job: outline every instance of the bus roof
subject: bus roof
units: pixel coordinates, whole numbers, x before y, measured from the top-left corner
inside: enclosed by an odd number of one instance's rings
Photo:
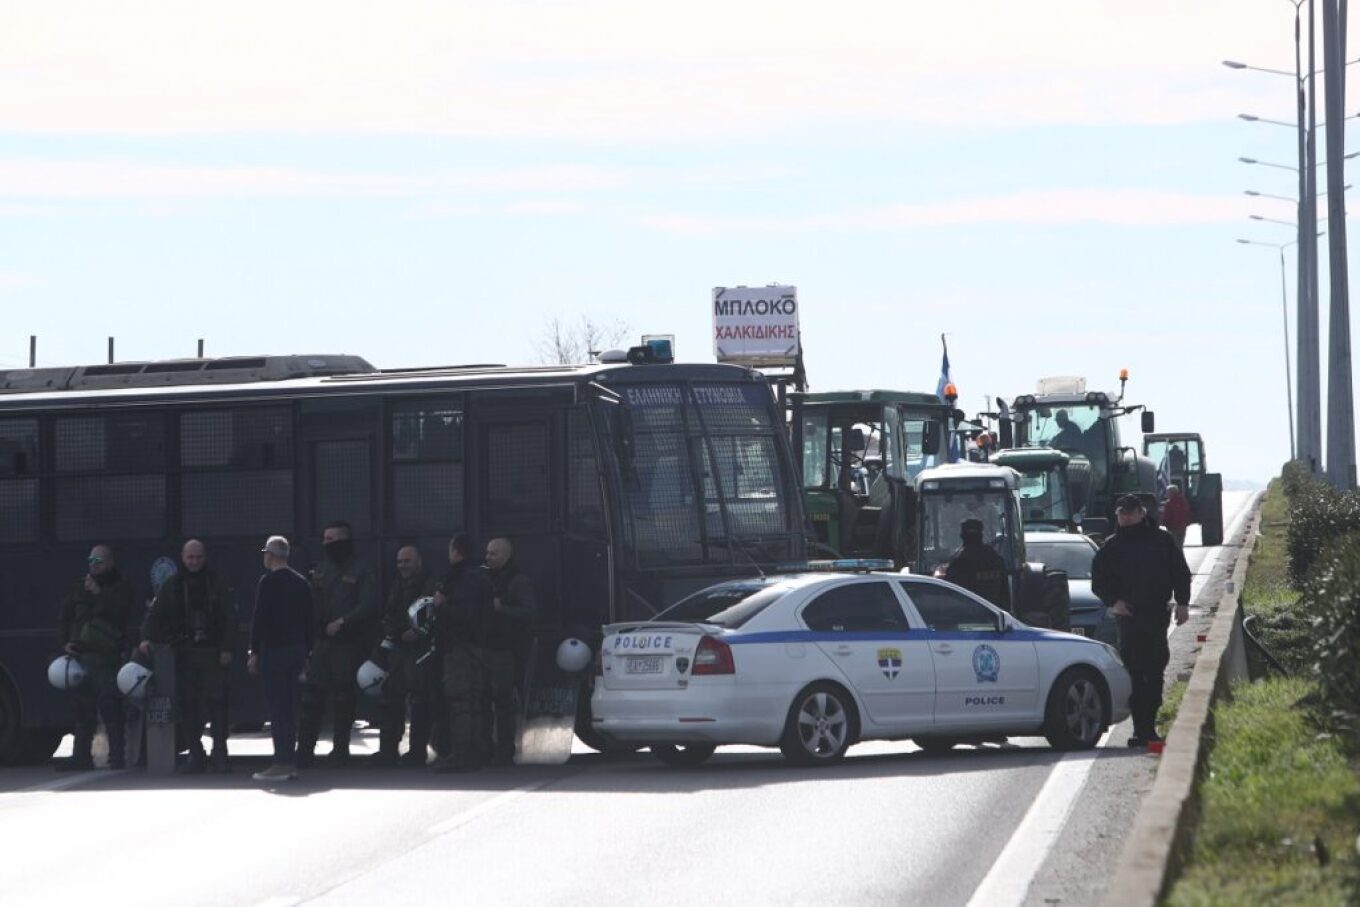
[[[1026,466],[1056,463],[1064,464],[1069,462],[1071,458],[1068,453],[1052,448],[1040,447],[1006,449],[998,452],[992,456],[992,462],[998,465],[1015,466],[1019,468]]]
[[[943,401],[933,393],[886,390],[846,390],[804,394],[804,406],[867,402],[887,404],[903,404],[919,406],[940,407],[944,405]]]
[[[86,368],[0,371],[0,410],[13,410],[114,403],[187,402],[224,398],[285,398],[363,393],[379,389],[414,393],[495,387],[566,386],[595,382],[603,384],[620,377],[643,382],[674,380],[677,367],[688,377],[703,380],[764,380],[756,372],[744,367],[719,363],[625,364],[617,363],[510,367],[502,365],[437,366],[384,370],[375,369],[360,357],[313,357],[256,357],[306,360],[351,360],[355,370],[287,374],[283,368],[274,368],[272,373],[283,377],[267,377],[268,367],[243,378],[240,370],[220,369],[221,383],[214,379],[185,381],[183,372],[129,372],[127,384],[91,387],[70,386],[73,375],[84,374]],[[44,376],[44,385],[4,388],[7,381],[18,383],[23,377],[19,372],[67,372],[64,384],[57,376]],[[146,375],[169,376],[165,381],[147,381]],[[204,360],[168,360],[174,362]]]

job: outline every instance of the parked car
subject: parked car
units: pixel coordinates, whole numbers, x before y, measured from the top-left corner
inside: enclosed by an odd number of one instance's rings
[[[929,577],[881,573],[804,573],[722,583],[689,597],[652,620],[606,626],[592,701],[593,726],[618,741],[647,747],[668,764],[700,764],[724,743],[778,746],[789,761],[805,764],[835,763],[857,740],[910,738],[929,751],[1006,735],[1043,735],[1058,749],[1093,748],[1108,726],[1126,717],[1130,678],[1113,646],[1072,634],[1032,628],[965,590]]]
[[[1091,565],[1098,547],[1089,537],[1079,534],[1044,531],[1028,532],[1024,535],[1027,554],[1030,560],[1038,561],[1066,572],[1068,576],[1071,632],[1114,645],[1118,644],[1117,622],[1091,590]]]

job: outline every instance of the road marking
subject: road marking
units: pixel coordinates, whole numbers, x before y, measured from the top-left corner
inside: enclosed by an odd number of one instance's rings
[[[426,832],[433,835],[444,834],[471,822],[485,814],[528,793],[546,786],[552,779],[547,779],[504,792],[481,803],[474,807],[455,816],[429,827]]]
[[[1005,907],[1022,904],[1034,880],[1060,835],[1097,757],[1096,751],[1065,754],[1055,765],[1040,791],[997,859],[968,902],[968,907]],[[1218,546],[1200,562],[1201,592],[1222,550],[1222,546]],[[1255,504],[1258,493],[1246,499],[1225,538],[1233,536]],[[1108,730],[1097,747],[1102,748],[1110,742],[1110,734]],[[1176,627],[1174,621],[1168,631],[1168,639]]]

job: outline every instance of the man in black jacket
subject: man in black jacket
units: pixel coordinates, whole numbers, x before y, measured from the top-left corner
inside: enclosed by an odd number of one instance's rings
[[[199,540],[189,540],[180,552],[183,570],[165,580],[143,621],[141,651],[148,656],[154,643],[174,646],[177,697],[182,727],[189,747],[189,757],[182,770],[189,774],[204,772],[207,760],[201,740],[206,722],[211,721],[213,742],[212,767],[217,772],[229,772],[227,747],[228,723],[227,690],[236,641],[238,620],[235,593],[222,575],[207,565],[206,549]]]
[[[1004,610],[1010,610],[1010,599],[1007,566],[1001,555],[983,541],[984,525],[980,519],[970,518],[962,521],[960,531],[962,545],[951,558],[944,573],[945,580],[975,593]]]
[[[80,770],[93,768],[92,743],[98,720],[102,717],[108,735],[110,768],[125,768],[125,721],[116,679],[124,651],[126,628],[132,615],[134,598],[131,583],[117,570],[111,547],[101,544],[93,547],[87,560],[88,571],[62,604],[59,633],[65,652],[79,659],[87,674],[87,680],[70,692],[75,721],[74,746],[71,760],[59,768]]]
[[[1162,703],[1163,676],[1169,660],[1168,631],[1169,619],[1168,602],[1174,595],[1176,624],[1186,623],[1192,576],[1183,554],[1171,535],[1148,520],[1144,505],[1137,495],[1127,494],[1118,498],[1116,513],[1118,527],[1094,558],[1092,569],[1092,591],[1112,610],[1118,621],[1121,656],[1132,678],[1130,704],[1135,732],[1127,744],[1138,747],[1161,739],[1156,730],[1156,715]]]

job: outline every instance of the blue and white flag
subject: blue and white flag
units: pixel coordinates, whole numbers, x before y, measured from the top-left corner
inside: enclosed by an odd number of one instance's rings
[[[1168,489],[1171,483],[1169,461],[1168,456],[1163,456],[1158,468],[1156,476],[1156,494],[1159,502],[1164,502],[1167,497]]]
[[[952,379],[945,335],[941,333],[941,338],[943,349],[943,354],[941,371],[937,385],[936,395],[943,401],[945,401],[946,386],[952,383]]]

